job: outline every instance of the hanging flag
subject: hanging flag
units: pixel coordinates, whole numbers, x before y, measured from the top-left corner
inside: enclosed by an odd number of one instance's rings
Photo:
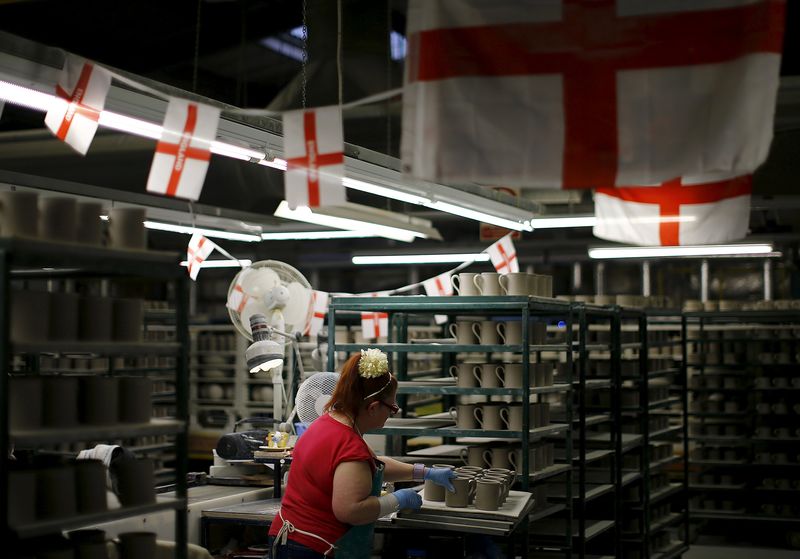
[[[752,174],[735,177],[687,177],[666,182],[656,187],[598,188],[595,193],[595,211],[598,223],[594,228],[595,236],[608,240],[650,246],[693,245],[723,243],[744,238],[748,231],[752,185]]]
[[[45,124],[55,135],[82,155],[86,154],[97,130],[100,113],[102,112],[111,83],[111,74],[107,70],[79,57],[67,53],[66,58],[55,89],[55,99],[45,117]]]
[[[384,312],[362,312],[361,316],[362,334],[365,339],[377,339],[383,337],[388,337],[388,313]],[[360,296],[375,297],[388,296],[390,291],[383,291],[381,292],[369,293]]]
[[[423,288],[428,296],[452,296],[454,292],[450,272],[447,272],[426,280],[422,282]],[[447,315],[434,315],[435,323],[440,324],[447,322]]]
[[[173,197],[178,197],[195,201],[200,197],[210,158],[210,144],[215,140],[220,113],[218,108],[177,98],[171,98],[165,115],[161,137],[157,145],[146,187],[146,191]]]
[[[343,205],[346,201],[345,188],[342,183],[344,172],[344,148],[341,109],[339,105],[285,112],[283,118],[283,125],[285,152],[287,163],[287,170],[285,174],[285,198],[290,208],[294,209],[299,206],[317,207]]]
[[[236,281],[232,289],[230,290],[226,304],[226,307],[234,311],[240,315],[251,298],[243,289],[242,287],[246,277],[253,268],[247,268],[238,274]]]
[[[196,281],[198,275],[203,263],[213,251],[217,245],[200,234],[196,233],[192,235],[187,248],[187,267],[191,279]]]
[[[676,177],[724,172],[740,175],[750,173],[766,158],[772,136],[784,26],[785,0],[738,0],[648,1],[619,0],[526,2],[523,10],[514,3],[473,0],[410,0],[408,14],[408,50],[404,91],[401,153],[404,171],[421,179],[545,188],[583,188],[661,183]]]
[[[329,295],[327,292],[312,290],[311,299],[309,307],[309,314],[304,334],[312,337],[316,337],[323,327],[329,304]]]
[[[504,274],[514,272],[519,272],[519,265],[515,248],[512,240],[510,234],[503,237],[499,240],[491,245],[486,249],[495,268],[497,272]]]

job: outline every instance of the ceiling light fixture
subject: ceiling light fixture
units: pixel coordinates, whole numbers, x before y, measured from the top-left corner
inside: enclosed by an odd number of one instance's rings
[[[144,226],[149,229],[192,235],[196,233],[203,235],[210,238],[218,238],[236,241],[251,242],[260,242],[261,238],[259,235],[233,232],[220,230],[193,227],[153,221],[144,221]]]
[[[447,202],[441,201],[435,201],[424,205],[433,209],[472,219],[481,222],[495,225],[509,229],[519,231],[531,231],[532,229],[527,221],[516,221],[500,217]]]
[[[224,260],[205,260],[200,264],[200,268],[218,268],[241,267],[248,267],[252,264],[252,260],[246,259],[234,260],[226,259]],[[188,261],[183,261],[179,264],[184,267],[188,266]]]
[[[300,231],[278,232],[267,232],[261,234],[261,240],[312,240],[331,239],[354,238],[365,238],[374,237],[377,235],[364,231],[354,231],[333,230],[329,231]]]
[[[642,258],[677,257],[740,256],[774,257],[782,254],[778,252],[772,252],[772,244],[732,244],[728,245],[707,245],[685,246],[622,247],[590,248],[588,252],[589,257],[595,259]]]
[[[452,263],[459,263],[479,261],[489,261],[490,257],[488,253],[452,253],[450,254],[424,254],[392,255],[356,256],[352,256],[352,263],[356,265],[408,264],[429,264]]]
[[[299,206],[293,210],[289,208],[288,204],[284,199],[274,213],[275,216],[349,231],[357,231],[406,242],[411,242],[415,238],[434,238],[441,241],[441,237],[436,229],[431,227],[430,222],[366,206],[348,203],[340,206],[320,207],[313,210],[306,206]]]

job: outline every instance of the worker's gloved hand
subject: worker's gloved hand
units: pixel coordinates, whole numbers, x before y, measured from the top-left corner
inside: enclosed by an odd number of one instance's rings
[[[422,498],[414,489],[401,489],[391,493],[397,498],[400,509],[408,509],[419,510],[422,504]]]
[[[425,468],[424,479],[433,481],[436,484],[444,487],[451,492],[455,492],[455,489],[450,480],[456,477],[455,472],[449,468]]]

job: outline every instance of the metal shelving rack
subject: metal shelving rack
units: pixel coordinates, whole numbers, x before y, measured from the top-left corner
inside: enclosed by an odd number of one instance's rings
[[[751,311],[684,312],[683,327],[689,391],[692,397],[692,422],[690,465],[692,472],[692,521],[699,521],[703,530],[722,529],[735,530],[745,522],[759,522],[758,527],[786,536],[800,532],[800,507],[796,504],[800,490],[800,455],[795,451],[800,440],[800,379],[796,373],[800,362],[800,316],[796,310],[755,310]]]
[[[373,433],[396,436],[433,436],[457,441],[461,438],[477,437],[489,440],[519,440],[521,444],[522,473],[517,482],[525,492],[538,483],[545,483],[554,477],[531,474],[529,451],[532,442],[562,434],[566,441],[565,464],[571,464],[572,434],[572,398],[568,396],[572,390],[572,313],[570,304],[552,299],[516,296],[486,297],[440,297],[405,296],[401,297],[361,297],[333,298],[329,306],[328,325],[329,333],[334,333],[338,312],[388,312],[392,323],[398,325],[390,342],[368,344],[388,352],[396,365],[395,372],[401,382],[407,380],[408,354],[417,352],[434,353],[444,356],[464,353],[485,354],[489,360],[493,353],[509,352],[520,355],[523,366],[522,388],[467,388],[452,386],[404,386],[399,389],[399,395],[426,393],[447,396],[462,395],[511,396],[528,403],[532,397],[552,393],[564,393],[566,423],[531,428],[530,406],[523,406],[523,427],[522,431],[415,427],[412,422],[402,426],[386,426]],[[558,319],[566,322],[566,339],[561,343],[505,345],[468,345],[437,343],[408,343],[407,334],[409,315],[464,315],[490,317],[515,317],[522,322],[522,340],[529,340],[530,320]],[[565,502],[533,511],[530,516],[531,527],[538,526],[543,519],[558,516],[554,534],[532,532],[527,536],[530,549],[548,548],[572,556],[573,525],[572,468],[562,468],[566,489]],[[543,352],[555,352],[566,355],[567,377],[562,383],[546,387],[530,387],[530,364],[532,356],[541,361]],[[357,344],[336,344],[333,334],[329,336],[328,355],[329,367],[334,367],[336,351],[352,352],[363,348]]]
[[[187,552],[187,503],[188,377],[187,282],[185,272],[179,265],[179,254],[152,251],[116,250],[99,247],[24,239],[9,238],[0,240],[0,360],[10,371],[13,355],[28,354],[37,358],[41,353],[98,355],[107,357],[162,354],[175,357],[175,418],[154,420],[148,424],[140,425],[67,429],[41,429],[26,431],[11,431],[8,422],[9,403],[8,399],[9,375],[0,375],[0,448],[8,449],[12,440],[18,450],[29,446],[37,450],[67,442],[86,442],[123,440],[147,436],[175,436],[175,498],[140,507],[125,507],[98,514],[88,514],[9,527],[7,502],[0,503],[0,515],[7,543],[95,524],[111,519],[137,516],[163,510],[175,510],[176,558],[185,559]],[[174,343],[63,342],[42,342],[12,345],[10,333],[10,293],[12,279],[51,279],[108,278],[131,277],[173,284],[176,308],[175,321],[176,335]],[[4,496],[8,494],[9,456],[4,449],[0,461],[0,478]],[[112,358],[107,373],[114,374]]]

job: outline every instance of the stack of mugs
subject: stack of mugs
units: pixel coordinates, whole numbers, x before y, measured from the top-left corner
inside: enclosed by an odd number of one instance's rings
[[[553,288],[552,276],[522,272],[516,272],[504,274],[493,272],[485,272],[483,273],[462,273],[454,274],[451,279],[456,295],[461,296],[500,296],[504,295],[519,296],[531,296],[552,298]]]
[[[1,191],[0,196],[0,237],[20,237],[59,242],[69,242],[99,246],[104,244],[103,223],[100,216],[104,213],[102,204],[98,202],[78,202],[76,198],[59,196],[39,197],[35,192],[21,191]],[[145,209],[137,207],[116,207],[108,211],[108,225],[106,245],[113,249],[138,250],[146,250]]]
[[[451,480],[455,491],[451,492],[429,480],[425,481],[423,497],[425,501],[436,502],[444,502],[447,507],[464,508],[472,506],[476,509],[481,510],[494,511],[502,508],[508,497],[511,488],[516,478],[516,473],[512,470],[501,468],[484,468],[468,466],[456,468],[451,465],[436,464],[433,466],[454,469],[456,477]]]
[[[477,429],[488,431],[514,431],[518,432],[523,430],[523,424],[524,404],[520,403],[491,402],[458,404],[448,411],[455,422],[458,429],[472,430]],[[550,405],[547,401],[537,403],[530,403],[528,408],[530,429],[534,429],[544,427],[550,424]]]
[[[523,472],[522,453],[520,445],[506,445],[495,443],[491,445],[471,445],[461,449],[460,457],[465,466],[484,468],[504,468]],[[554,464],[554,445],[550,443],[540,443],[529,445],[529,470],[531,474],[542,471]]]
[[[449,370],[450,375],[456,379],[457,387],[470,388],[523,388],[523,364],[518,362],[508,363],[487,363],[479,361],[463,361],[456,365],[451,366]],[[554,373],[552,363],[546,362],[542,363],[528,363],[529,387],[545,387],[553,385]]]

